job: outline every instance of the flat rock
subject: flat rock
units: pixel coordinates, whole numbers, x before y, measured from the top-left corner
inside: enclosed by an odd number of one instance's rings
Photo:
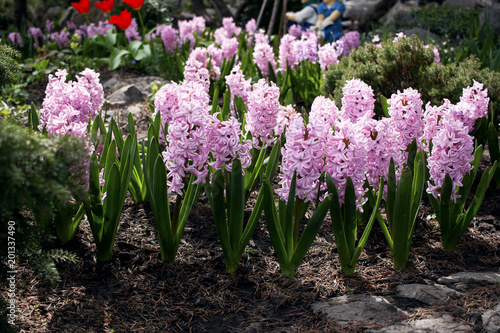
[[[144,101],[143,93],[134,85],[128,85],[121,88],[115,92],[110,95],[107,100],[110,107],[122,107],[137,103]]]
[[[496,272],[459,272],[448,276],[439,278],[437,282],[447,284],[464,283],[482,282],[485,283],[500,283],[500,273]]]
[[[488,333],[495,333],[499,331],[500,329],[500,302],[498,302],[494,307],[486,312],[482,315],[482,321],[484,326],[484,330]]]
[[[457,296],[460,294],[453,289],[450,288],[443,285],[436,284],[432,285],[422,284],[406,284],[397,286],[398,296],[400,297],[414,299],[429,305],[433,305],[445,302],[451,297]]]
[[[325,314],[335,322],[341,325],[347,325],[354,322],[358,322],[366,324],[383,324],[398,319],[404,318],[407,314],[403,311],[390,303],[393,300],[388,297],[365,295],[360,294],[358,295],[346,295],[337,297],[325,302],[320,302],[312,304],[312,308],[315,313],[321,313]]]
[[[456,320],[449,315],[444,315],[440,317],[425,318],[413,321],[406,321],[393,325],[379,329],[373,330],[369,330],[366,332],[375,333],[432,333],[455,332],[453,333],[462,332],[471,332],[471,327],[463,323]]]

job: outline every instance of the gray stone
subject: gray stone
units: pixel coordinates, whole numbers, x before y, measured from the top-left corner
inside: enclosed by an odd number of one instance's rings
[[[337,297],[325,302],[320,302],[312,304],[312,308],[315,313],[322,313],[326,315],[338,324],[343,325],[347,325],[354,322],[359,322],[367,324],[383,324],[398,319],[406,317],[406,313],[390,303],[391,299],[387,297],[367,295],[360,295],[346,295]]]
[[[366,332],[375,333],[431,333],[454,332],[454,333],[461,332],[472,332],[471,327],[463,323],[456,320],[449,315],[444,315],[441,317],[436,317],[420,319],[413,321],[406,321],[393,325],[379,329],[373,330],[369,330]]]
[[[499,35],[500,33],[500,4],[496,3],[483,9],[479,16],[480,22],[482,24],[483,24],[487,21],[489,26],[492,28],[495,35]]]
[[[495,333],[499,331],[500,327],[500,302],[498,302],[494,307],[483,314],[482,319],[485,331],[488,333]]]
[[[496,272],[460,272],[448,276],[439,278],[437,282],[447,284],[464,283],[482,282],[489,283],[500,283],[500,273]]]
[[[358,26],[360,30],[365,30],[370,27],[370,25],[382,18],[388,11],[398,0],[350,0],[345,2],[346,10],[344,14],[344,19],[349,20],[356,21]]]
[[[122,107],[137,103],[144,101],[144,98],[141,91],[134,85],[128,85],[118,90],[112,94],[107,99],[109,106],[114,107]]]
[[[454,290],[443,285],[436,284],[432,285],[422,284],[406,284],[397,286],[398,296],[406,298],[411,298],[430,305],[433,305],[445,302],[451,297],[457,296],[460,294]]]
[[[414,1],[409,1],[404,3],[396,3],[383,18],[382,21],[385,26],[393,25],[397,27],[408,24],[413,20],[412,12],[418,8],[418,2]]]

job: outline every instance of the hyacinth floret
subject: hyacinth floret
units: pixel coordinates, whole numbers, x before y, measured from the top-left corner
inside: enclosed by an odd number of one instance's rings
[[[67,73],[66,70],[58,70],[55,75],[49,75],[49,82],[46,88],[46,94],[40,114],[40,129],[46,127],[49,134],[58,135],[64,135],[65,131],[74,135],[81,136],[85,135],[87,126],[90,120],[95,118],[103,104],[104,96],[102,86],[99,81],[99,75],[89,68],[80,73],[81,75],[76,82],[72,81],[66,82]]]
[[[247,33],[249,36],[253,36],[255,32],[257,27],[256,26],[256,20],[252,18],[245,24],[245,29]]]
[[[166,52],[172,53],[176,52],[175,51],[178,47],[179,42],[178,31],[170,25],[164,25],[160,27],[164,27],[160,30],[160,37],[163,42]]]
[[[251,92],[251,79],[246,79],[240,67],[242,63],[237,63],[233,68],[230,74],[225,77],[226,83],[228,87],[231,94],[231,99],[230,101],[232,113],[233,116],[236,117],[234,102],[234,97],[237,96],[241,98],[247,104],[248,97]]]
[[[238,51],[239,43],[236,37],[231,37],[233,38],[229,38],[222,41],[221,47],[224,59],[227,61],[231,60],[232,57],[237,55]]]
[[[332,64],[338,64],[339,60],[338,59],[339,55],[337,52],[337,50],[334,45],[330,43],[327,43],[319,47],[318,54],[318,58],[322,71],[324,71]]]
[[[175,97],[170,99],[169,109],[170,113],[166,118],[171,118],[168,122],[168,132],[166,136],[166,140],[167,146],[165,152],[161,153],[168,172],[167,179],[168,191],[171,193],[176,192],[181,196],[185,178],[189,173],[197,177],[192,184],[204,183],[205,179],[208,174],[208,162],[210,149],[209,144],[209,131],[211,120],[209,113],[209,99],[208,92],[204,85],[195,81],[191,81],[177,86],[177,107],[171,105],[176,101]],[[175,87],[169,91],[165,90],[166,93],[174,93]],[[160,108],[157,112],[162,112],[167,111]],[[165,103],[167,98],[161,97]],[[162,105],[160,100],[157,105]]]
[[[254,48],[253,54],[253,58],[258,67],[262,74],[266,76],[270,74],[269,69],[270,71],[269,64],[275,72],[276,67],[276,63],[273,50],[271,46],[267,43],[259,43],[257,42]]]
[[[434,137],[437,133],[440,128],[441,123],[441,119],[448,114],[454,116],[452,110],[456,107],[448,99],[444,99],[444,103],[440,106],[432,106],[429,101],[426,105],[424,115],[424,128],[422,138],[421,136],[422,148],[429,154],[430,152],[431,142]]]
[[[375,100],[373,90],[370,86],[359,79],[354,79],[347,81],[343,89],[341,118],[350,120],[355,123],[359,118],[364,117],[372,118],[375,113],[374,110]]]
[[[361,123],[353,123],[348,120],[336,123],[336,129],[334,135],[327,141],[325,149],[325,163],[323,169],[324,173],[329,173],[334,183],[338,190],[339,202],[342,205],[345,201],[345,189],[348,177],[352,180],[354,187],[357,208],[361,210],[363,205],[367,200],[364,196],[365,190],[363,186],[365,181],[365,176],[367,171],[366,158],[366,139],[363,134]]]
[[[452,180],[452,190],[451,199],[455,201],[461,196],[457,194],[457,187],[461,187],[463,178],[472,168],[471,161],[473,160],[474,142],[473,137],[469,135],[466,127],[464,127],[460,120],[456,119],[451,114],[446,114],[440,121],[441,125],[432,141],[432,150],[429,158],[427,159],[429,172],[429,178],[427,192],[431,194],[437,199],[440,195],[440,190],[444,183],[445,175],[449,174]]]
[[[379,120],[364,117],[360,119],[359,125],[363,127],[361,132],[365,136],[366,142],[366,155],[367,179],[372,188],[378,188],[380,178],[387,180],[390,162],[392,158],[396,168],[396,178],[399,178],[399,166],[403,157],[402,152],[397,145],[392,144],[395,142],[398,135],[394,129],[393,120],[390,118],[383,118]]]
[[[294,50],[294,45],[297,38],[290,34],[286,34],[280,39],[279,52],[279,57],[280,71],[285,72],[288,65],[292,70],[295,69],[296,57]]]
[[[294,51],[296,55],[296,63],[297,65],[304,61],[315,63],[318,61],[318,45],[317,34],[313,32],[308,30],[302,34],[301,39],[296,41],[294,44]]]
[[[402,92],[398,91],[397,94],[393,94],[387,102],[389,105],[388,112],[391,118],[394,119],[395,130],[399,134],[398,139],[398,143],[402,150],[406,150],[415,138],[418,144],[423,134],[424,125],[422,105],[423,105],[420,94],[416,89],[408,88]]]
[[[296,184],[295,195],[300,199],[311,202],[316,200],[318,194],[319,180],[324,162],[323,158],[324,154],[324,143],[314,136],[309,135],[309,131],[304,122],[302,116],[298,115],[292,118],[286,132],[286,142],[282,150],[282,160],[279,177],[280,178],[279,187],[276,192],[282,200],[287,201],[293,176],[296,172]]]
[[[251,140],[241,140],[242,135],[241,124],[236,118],[232,117],[225,121],[220,121],[216,114],[212,117],[213,121],[210,125],[209,134],[209,138],[210,150],[214,160],[208,164],[216,170],[225,166],[226,170],[230,172],[232,171],[232,161],[237,158],[241,161],[241,165],[243,170],[251,164],[251,152],[252,144]]]
[[[300,37],[302,34],[302,27],[296,23],[289,28],[289,34],[296,38]]]
[[[269,85],[265,79],[260,79],[257,83],[253,85],[253,89],[249,96],[247,105],[246,122],[245,128],[247,132],[251,132],[253,137],[253,143],[254,147],[259,148],[259,140],[263,142],[265,147],[266,147],[273,143],[275,139],[274,131],[277,126],[277,118],[279,110],[279,98],[280,90],[273,81]]]
[[[316,97],[311,106],[311,110],[309,116],[309,129],[312,135],[318,138],[323,138],[325,141],[333,135],[335,126],[339,118],[340,113],[334,101],[331,99],[320,95]]]
[[[454,113],[456,118],[461,119],[464,124],[468,128],[469,132],[472,130],[477,119],[482,117],[486,117],[488,113],[488,107],[490,99],[488,96],[488,90],[483,84],[473,80],[473,85],[463,89],[463,93],[457,106],[452,112]]]

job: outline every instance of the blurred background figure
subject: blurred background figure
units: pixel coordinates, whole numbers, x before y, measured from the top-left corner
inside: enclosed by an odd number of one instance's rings
[[[327,41],[330,43],[341,38],[343,34],[342,33],[342,25],[341,20],[346,8],[345,4],[340,0],[324,0],[318,7],[318,17],[314,29],[318,31],[318,36],[322,39]]]
[[[301,26],[302,30],[307,30],[315,25],[318,17],[318,4],[317,0],[301,0],[303,7],[300,11],[296,12],[287,12],[286,15],[287,23],[287,27],[297,24]]]

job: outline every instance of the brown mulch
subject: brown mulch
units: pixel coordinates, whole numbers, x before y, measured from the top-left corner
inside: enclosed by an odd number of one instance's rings
[[[88,223],[84,220],[75,240],[64,247],[78,254],[80,262],[73,266],[59,268],[63,280],[54,287],[34,276],[29,268],[21,269],[18,299],[19,326],[23,332],[239,332],[293,332],[358,331],[368,327],[356,325],[348,327],[337,326],[322,315],[313,313],[309,304],[332,297],[347,294],[394,295],[396,286],[403,283],[426,283],[453,272],[466,271],[493,271],[499,268],[498,246],[500,239],[500,213],[496,203],[499,191],[489,190],[489,194],[473,224],[455,251],[447,252],[440,247],[439,229],[435,221],[428,217],[432,214],[425,202],[420,212],[407,269],[393,270],[391,256],[380,229],[375,226],[353,276],[346,276],[341,273],[329,217],[326,219],[314,243],[293,281],[282,276],[262,217],[243,257],[239,270],[233,276],[225,272],[223,255],[218,240],[209,205],[202,201],[193,207],[176,260],[172,263],[161,261],[153,215],[148,204],[134,203],[127,198],[116,239],[114,260],[105,264],[96,262],[96,252]],[[480,314],[497,303],[500,295],[500,285],[464,286],[464,295],[442,306],[426,307],[416,301],[399,300],[401,306],[413,317],[425,317],[437,313],[449,313],[474,327],[480,325]]]

